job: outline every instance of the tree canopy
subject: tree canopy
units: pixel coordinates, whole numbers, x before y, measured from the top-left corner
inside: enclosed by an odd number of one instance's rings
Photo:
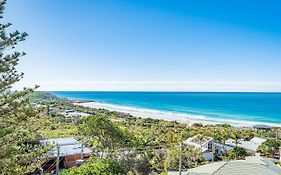
[[[126,174],[126,171],[123,165],[116,161],[115,160],[107,159],[99,160],[101,159],[96,159],[92,158],[87,164],[85,164],[78,168],[73,168],[66,170],[61,173],[63,175],[122,175]]]
[[[0,25],[0,157],[1,161],[0,168],[0,174],[24,174],[33,171],[37,165],[34,160],[42,151],[40,147],[38,147],[38,140],[36,137],[36,133],[31,123],[32,118],[38,116],[35,110],[29,106],[29,100],[25,96],[34,90],[30,88],[26,88],[20,91],[13,91],[12,88],[14,84],[22,79],[24,73],[19,73],[16,69],[20,58],[26,54],[22,52],[15,51],[16,47],[20,42],[24,41],[27,35],[26,33],[17,31],[10,31],[11,23],[2,23],[1,20]],[[6,0],[2,0],[0,3],[0,19],[2,20],[5,7]]]

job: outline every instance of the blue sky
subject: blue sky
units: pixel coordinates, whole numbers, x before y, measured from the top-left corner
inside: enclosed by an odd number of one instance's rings
[[[17,49],[24,50],[28,54],[21,62],[18,68],[26,74],[22,82],[18,84],[17,88],[37,84],[41,85],[41,90],[125,90],[180,91],[281,91],[281,2],[272,0],[267,1],[255,0],[228,0],[204,0],[75,0],[10,0],[6,8],[5,21],[13,22],[13,28],[30,33],[27,41],[21,44]]]

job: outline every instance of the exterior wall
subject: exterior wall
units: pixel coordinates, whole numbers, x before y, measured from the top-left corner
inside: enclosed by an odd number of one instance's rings
[[[223,152],[221,148],[220,147],[216,147],[215,152],[217,155],[221,155]]]
[[[212,160],[213,156],[212,150],[207,151],[209,152],[204,152],[202,155],[202,157],[210,161]],[[215,155],[221,155],[222,154],[222,150],[220,148],[216,147],[215,150]]]
[[[65,168],[70,168],[76,166],[76,161],[80,159],[80,155],[74,155],[70,156],[66,156],[64,159],[64,164]]]
[[[69,168],[76,166],[76,162],[78,159],[79,161],[81,157],[80,156],[82,155],[78,154],[77,155],[65,156],[64,159],[64,163],[63,161],[64,165],[64,168],[68,169]],[[83,156],[84,161],[85,160],[87,160],[90,156],[91,155],[85,154]]]

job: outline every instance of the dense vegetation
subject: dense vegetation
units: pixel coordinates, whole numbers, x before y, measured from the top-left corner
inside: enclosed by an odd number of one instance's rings
[[[40,116],[40,111],[36,110],[29,105],[29,100],[25,97],[35,89],[31,88],[27,88],[20,91],[13,91],[12,87],[16,82],[20,81],[24,74],[17,72],[16,67],[21,57],[26,54],[23,52],[15,51],[16,46],[26,38],[27,34],[16,31],[11,31],[10,29],[11,23],[2,23],[3,21],[0,24],[0,163],[0,174],[25,174],[33,171],[40,164],[40,160],[35,161],[44,151],[39,145],[37,131],[39,127],[32,125]],[[3,14],[6,2],[5,0],[0,1],[0,19],[3,20]]]
[[[111,159],[102,159],[102,160],[92,158],[88,163],[81,166],[82,167],[70,169],[63,172],[64,175],[90,174],[91,175],[122,175],[126,174],[126,171],[124,167],[121,163]]]
[[[254,136],[272,138],[260,146],[259,152],[269,157],[273,157],[278,151],[279,142],[276,142],[276,134],[272,131],[267,131],[253,130],[250,128],[237,128],[226,124],[208,125],[204,125],[196,123],[189,127],[186,123],[181,123],[174,121],[168,121],[146,118],[148,119],[134,117],[129,114],[127,114],[100,109],[94,109],[72,104],[68,99],[61,99],[44,92],[34,92],[31,97],[32,101],[40,102],[41,105],[50,106],[50,115],[53,117],[46,117],[45,120],[48,120],[52,126],[52,132],[57,133],[62,133],[70,127],[73,132],[68,132],[63,136],[72,136],[83,140],[94,149],[93,157],[102,161],[111,160],[118,162],[128,174],[147,174],[152,171],[178,170],[179,166],[179,158],[180,150],[179,143],[189,137],[197,135],[198,142],[204,141],[204,136],[214,136],[216,141],[223,143],[231,137],[239,145],[239,139],[251,140]],[[182,147],[182,164],[183,168],[191,168],[209,162],[201,157],[200,150],[197,150],[193,147],[186,145]],[[229,159],[243,159],[246,155],[252,155],[242,148],[238,147],[226,154],[215,158],[218,160]],[[84,118],[65,118],[58,113],[66,109],[74,109],[81,112],[89,112],[92,116]],[[68,173],[78,172],[82,175],[84,171],[76,169],[65,171]],[[46,127],[43,131],[38,131],[46,134]],[[53,136],[51,135],[44,135],[47,137]],[[94,164],[90,160],[89,164]],[[83,166],[87,167],[87,163]],[[268,148],[270,145],[271,149]]]
[[[12,86],[23,78],[23,73],[16,72],[16,66],[19,62],[19,58],[25,55],[25,53],[13,51],[18,43],[25,40],[27,34],[18,32],[9,32],[10,23],[4,24],[0,23],[0,162],[0,174],[32,174],[38,168],[45,159],[44,153],[47,149],[41,147],[39,143],[40,139],[60,137],[74,137],[78,139],[82,139],[86,144],[94,150],[92,157],[84,164],[78,168],[72,168],[61,173],[66,175],[83,174],[91,174],[95,175],[106,174],[148,174],[152,171],[158,171],[177,170],[179,167],[179,156],[181,151],[182,165],[183,168],[191,168],[208,162],[201,157],[201,151],[186,145],[180,147],[180,143],[189,137],[197,135],[198,142],[204,142],[204,136],[214,136],[215,140],[224,143],[227,139],[231,138],[235,140],[238,145],[240,138],[249,140],[255,136],[267,137],[271,139],[259,146],[258,151],[264,155],[269,157],[273,157],[277,154],[280,143],[274,132],[270,131],[257,131],[247,128],[236,128],[229,125],[204,125],[197,123],[190,126],[186,124],[173,121],[167,121],[147,118],[149,119],[137,118],[127,114],[100,109],[94,109],[73,104],[70,100],[59,98],[49,93],[43,92],[33,92],[35,88],[28,88],[21,91],[12,91]],[[216,158],[217,160],[228,159],[243,159],[248,153],[242,148],[237,147],[229,153]],[[70,109],[91,114],[89,117],[66,118],[60,113],[66,109]],[[2,17],[6,1],[0,1],[0,19]]]

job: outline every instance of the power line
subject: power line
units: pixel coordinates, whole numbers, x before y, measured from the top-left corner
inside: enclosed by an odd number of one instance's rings
[[[51,163],[51,166],[44,172],[47,172],[56,166],[57,161],[55,161],[55,163],[54,161],[52,165]],[[58,162],[59,163],[63,160],[63,156]],[[56,171],[56,173],[57,173],[57,172]]]
[[[51,160],[50,156],[45,162],[42,166],[41,164],[39,169],[35,171],[32,175],[34,175],[39,171],[40,171],[41,166],[42,167],[43,167],[47,164],[49,160]]]

